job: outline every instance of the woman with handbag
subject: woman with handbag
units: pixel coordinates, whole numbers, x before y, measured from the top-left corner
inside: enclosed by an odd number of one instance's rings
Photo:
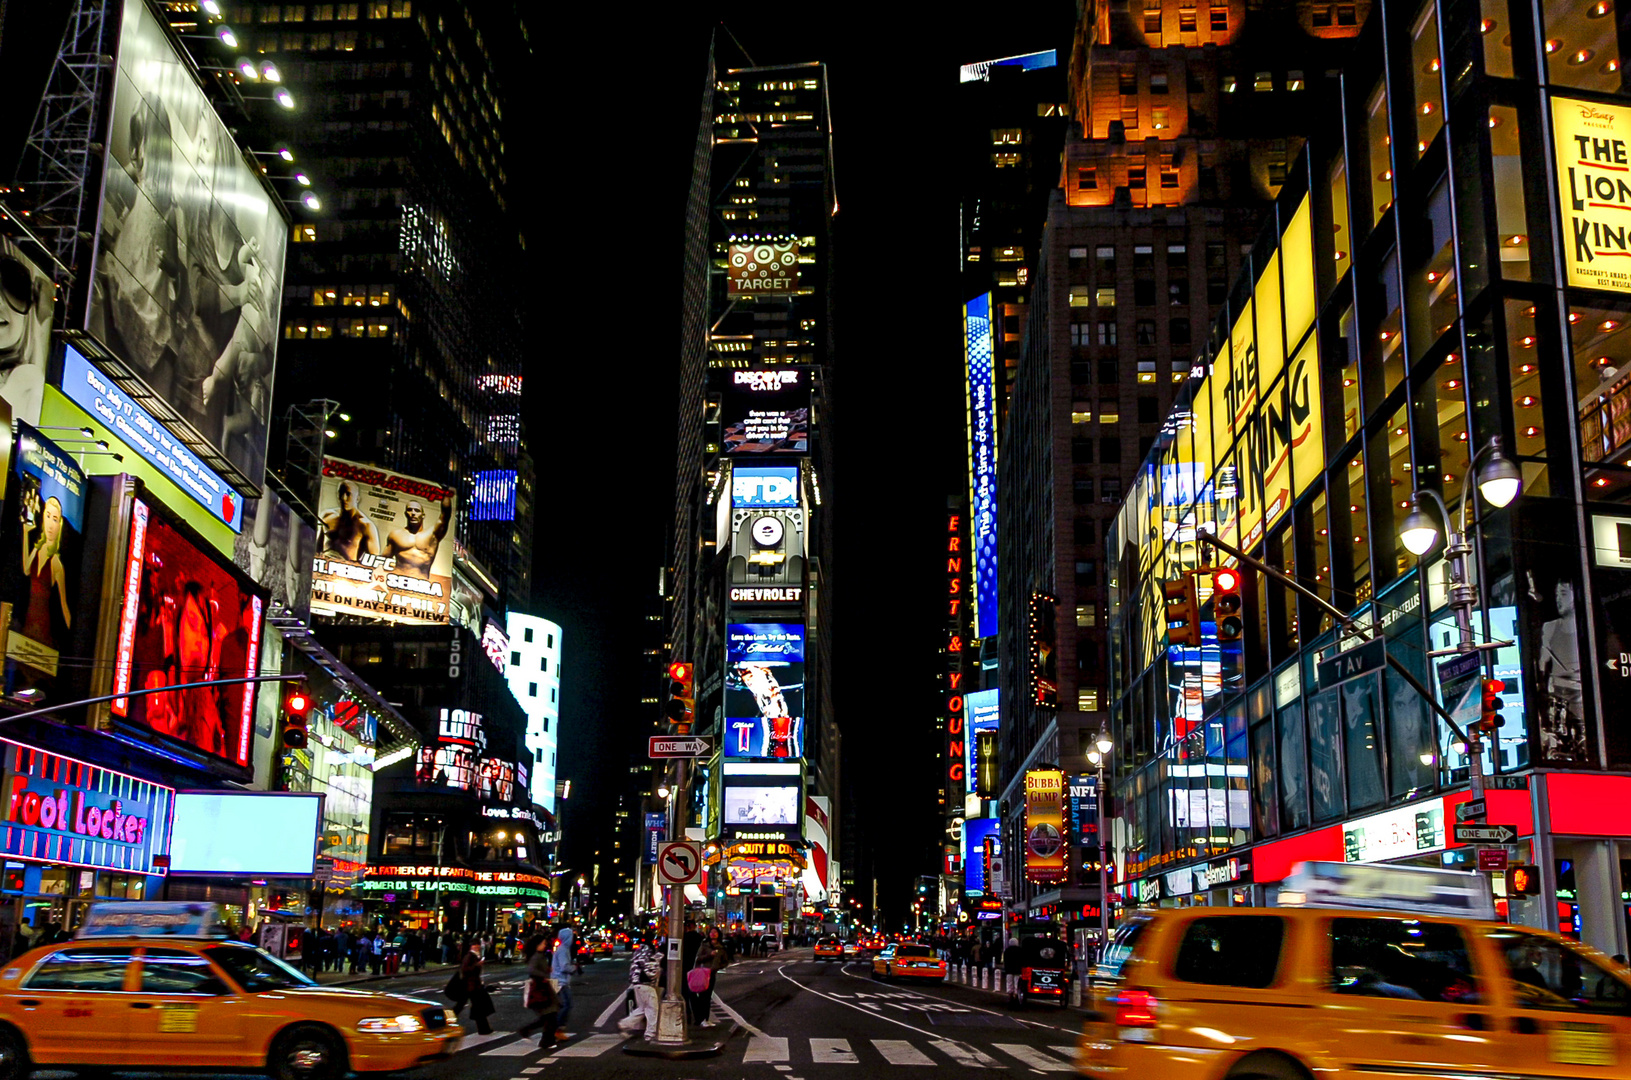
[[[522,956],[527,965],[528,980],[523,989],[523,1006],[535,1013],[536,1017],[517,1030],[518,1035],[526,1036],[541,1029],[540,1046],[547,1047],[553,1045],[557,1039],[557,1026],[559,1001],[551,979],[551,959],[544,947],[545,935],[539,933],[529,938],[523,945]]]
[[[495,1008],[488,992],[482,984],[482,968],[484,962],[481,953],[481,943],[479,937],[461,960],[460,975],[463,979],[464,989],[471,1006],[471,1019],[476,1023],[478,1034],[490,1034],[494,1031],[487,1018],[494,1013]]]
[[[718,928],[712,928],[699,946],[693,967],[687,974],[687,997],[692,1006],[691,1011],[692,1023],[700,1027],[713,1027],[710,1017],[714,977],[716,972],[726,964],[726,956],[722,936]]]

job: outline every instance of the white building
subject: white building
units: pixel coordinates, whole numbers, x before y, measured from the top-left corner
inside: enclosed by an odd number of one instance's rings
[[[532,801],[554,813],[556,808],[556,762],[559,734],[560,663],[562,632],[557,624],[538,617],[511,612],[507,616],[509,651],[506,675],[512,692],[523,708],[528,718],[524,741],[533,758],[531,773]]]

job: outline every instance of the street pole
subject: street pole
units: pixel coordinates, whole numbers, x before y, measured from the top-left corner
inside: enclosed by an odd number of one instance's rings
[[[1101,954],[1108,941],[1109,919],[1108,875],[1107,871],[1108,851],[1105,810],[1106,793],[1104,760],[1102,755],[1097,765],[1097,781],[1096,800],[1098,835],[1100,904]]]
[[[683,1044],[687,1039],[685,1004],[679,992],[683,975],[681,950],[683,934],[684,885],[668,886],[667,951],[666,965],[667,975],[664,996],[659,1003],[656,1042],[667,1044]],[[683,807],[686,803],[689,774],[687,759],[679,759],[676,763],[676,779],[670,795],[668,831],[671,840],[683,839]]]

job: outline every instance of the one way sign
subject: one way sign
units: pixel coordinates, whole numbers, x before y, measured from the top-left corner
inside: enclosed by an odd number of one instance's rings
[[[702,857],[700,845],[692,841],[673,841],[664,843],[659,848],[656,870],[659,882],[664,885],[680,885],[700,883],[702,879]]]

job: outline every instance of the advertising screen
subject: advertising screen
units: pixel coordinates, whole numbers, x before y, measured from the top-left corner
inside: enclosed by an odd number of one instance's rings
[[[722,401],[722,447],[726,454],[803,454],[809,451],[809,422],[811,402],[810,372],[796,368],[775,368],[766,370],[730,370]]]
[[[172,434],[152,413],[69,344],[65,347],[62,386],[64,394],[216,518],[236,531],[242,529],[245,501],[224,478]]]
[[[985,873],[986,862],[985,853],[985,841],[990,837],[995,843],[999,835],[999,821],[995,818],[981,818],[965,821],[963,828],[963,860],[965,894],[977,896],[989,891]]]
[[[730,561],[728,566],[729,600],[738,604],[797,604],[803,599],[805,572],[805,516],[802,510],[765,510],[743,509],[731,511]]]
[[[13,555],[9,594],[14,598],[6,650],[12,691],[34,687],[48,689],[58,674],[58,657],[72,644],[73,622],[79,610],[82,541],[87,480],[72,458],[28,425],[20,422],[13,460],[16,518],[7,524],[8,550],[22,552],[20,561]]]
[[[273,608],[290,611],[304,618],[310,611],[312,562],[316,543],[316,532],[267,484],[260,499],[248,500],[243,511],[243,530],[234,540],[233,562],[254,581],[268,590]]]
[[[965,773],[967,780],[967,793],[973,795],[988,795],[989,791],[982,789],[978,773],[983,763],[980,759],[979,745],[981,732],[996,732],[998,725],[999,713],[997,688],[967,693],[964,697],[964,708],[967,728]]]
[[[317,613],[360,615],[387,622],[423,624],[446,623],[449,618],[454,548],[449,536],[454,518],[455,490],[413,477],[337,458],[324,458],[320,495],[318,552],[314,561],[312,610]]]
[[[1061,882],[1066,877],[1066,847],[1063,832],[1063,773],[1056,769],[1037,769],[1025,773],[1025,872],[1028,880],[1040,883]]]
[[[997,634],[997,429],[996,424],[997,392],[992,323],[991,294],[985,293],[964,304],[967,448],[970,491],[970,536],[972,556],[974,637],[984,638]]]
[[[1098,817],[1097,777],[1086,774],[1078,774],[1071,777],[1069,785],[1070,830],[1077,844],[1097,845],[1099,824]]]
[[[799,804],[801,797],[801,788],[798,780],[772,782],[772,778],[765,778],[763,784],[731,784],[724,787],[724,825],[737,827],[770,826],[796,827],[799,823]]]
[[[132,505],[113,681],[113,693],[257,675],[265,592],[236,570],[193,542],[155,508],[139,497]],[[249,766],[256,684],[197,687],[135,697],[117,697],[111,704],[112,713],[239,766]]]
[[[795,238],[758,238],[729,241],[727,253],[727,296],[732,298],[747,296],[788,296],[797,293],[800,284],[799,246]]]
[[[732,507],[737,508],[799,508],[799,470],[797,466],[736,466],[732,471]]]
[[[509,761],[490,757],[482,759],[479,766],[478,787],[478,795],[484,800],[502,803],[509,803],[514,801],[516,782],[516,765]]]
[[[97,270],[84,325],[116,358],[106,369],[136,399],[156,397],[155,412],[173,411],[192,431],[176,430],[202,457],[222,456],[258,486],[264,471],[288,222],[282,208],[214,111],[195,77],[146,3],[124,2],[93,264]]]
[[[516,511],[517,470],[486,470],[475,473],[470,505],[470,521],[514,521]]]
[[[50,278],[7,237],[0,236],[0,308],[0,397],[10,406],[12,418],[34,424],[38,423],[45,382],[45,366],[50,344],[50,331],[55,305],[55,288]]]
[[[313,872],[323,798],[316,794],[179,792],[175,796],[174,824],[171,839],[171,869],[172,873],[310,877]]]
[[[440,714],[436,741],[420,747],[415,773],[416,783],[425,786],[472,790],[476,788],[487,745],[483,714],[461,709],[442,708]]]
[[[726,731],[724,753],[730,758],[797,759],[803,757],[804,681],[804,626],[800,624],[729,624],[727,630],[724,702]]]

